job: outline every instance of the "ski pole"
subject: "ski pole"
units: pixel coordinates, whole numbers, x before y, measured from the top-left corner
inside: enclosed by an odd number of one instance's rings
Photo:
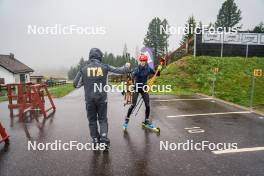
[[[143,103],[143,100],[142,100],[140,105],[135,115],[135,117],[138,113]]]
[[[138,105],[142,99],[142,96],[137,102],[137,103],[133,109],[131,113],[132,115]]]

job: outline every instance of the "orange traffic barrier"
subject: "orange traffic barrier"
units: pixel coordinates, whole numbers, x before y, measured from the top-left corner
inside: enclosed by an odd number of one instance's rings
[[[19,119],[23,121],[24,114],[29,111],[36,110],[40,110],[40,111],[43,115],[45,118],[49,116],[47,115],[48,111],[53,110],[54,113],[56,109],[56,108],[53,101],[51,96],[47,88],[46,84],[37,84],[33,85],[32,83],[27,83],[29,84],[8,84],[7,87],[7,94],[9,103],[8,107],[10,110],[10,115],[12,118],[13,114],[13,109],[18,109],[19,111]],[[45,105],[45,97],[47,97],[49,102],[50,102],[51,107],[46,108]]]
[[[5,142],[7,144],[9,144],[9,139],[7,134],[1,123],[0,124],[0,134],[1,138],[0,139],[0,143]]]

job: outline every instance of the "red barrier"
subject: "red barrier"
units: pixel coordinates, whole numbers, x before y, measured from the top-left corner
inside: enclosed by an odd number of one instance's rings
[[[24,114],[29,111],[35,110],[39,110],[43,114],[45,118],[48,116],[47,113],[48,111],[53,110],[54,113],[56,109],[56,108],[51,97],[46,85],[47,84],[38,84],[34,85],[30,83],[28,84],[8,84],[7,87],[7,92],[9,103],[8,107],[10,110],[10,115],[12,118],[13,114],[13,109],[18,109],[19,111],[19,119],[23,121]],[[47,108],[45,108],[45,96],[47,96],[49,101],[51,105],[51,107]]]
[[[1,124],[0,122],[0,134],[1,138],[0,139],[0,143],[5,142],[7,144],[9,144],[9,139],[7,133],[6,134],[5,130]]]

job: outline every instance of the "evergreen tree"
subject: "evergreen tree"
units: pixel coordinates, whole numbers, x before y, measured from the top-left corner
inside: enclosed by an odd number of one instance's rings
[[[168,34],[163,30],[161,30],[162,26],[165,30],[168,25],[168,23],[166,19],[165,19],[161,21],[158,17],[155,17],[149,24],[147,33],[144,39],[143,45],[144,43],[145,47],[147,47],[152,48],[154,57],[155,59],[155,63],[157,62],[159,57],[163,55],[167,52],[168,44],[168,40],[169,34]]]
[[[235,0],[226,0],[222,5],[217,16],[217,20],[215,24],[216,27],[227,27],[225,28],[231,27],[235,27],[239,23],[242,18],[241,15],[241,11],[238,7],[234,1]]]
[[[135,57],[138,58],[140,54],[140,51],[138,46],[136,46],[135,51]]]
[[[83,57],[81,57],[81,58],[78,65],[78,70],[79,70],[87,63],[85,62]]]
[[[202,21],[199,21],[198,26],[196,26],[200,28],[198,29],[202,29],[203,28],[203,24]]]
[[[120,55],[115,56],[114,54],[105,52],[103,57],[102,59],[102,63],[111,65],[117,67],[119,67],[125,65],[127,62],[131,63],[131,67],[133,68],[133,67],[137,66],[137,62],[136,59],[130,57],[130,54],[127,52],[126,53],[124,57],[124,55],[118,56]],[[69,80],[73,80],[80,69],[87,64],[87,60],[86,62],[83,57],[82,57],[77,65],[70,67],[70,68],[68,72],[68,78]],[[125,49],[126,47],[126,45],[125,44]],[[128,50],[126,49],[126,51]]]
[[[73,80],[74,78],[73,79],[74,72],[73,74],[74,67],[71,66],[69,71],[68,72],[68,78],[69,80]]]
[[[260,24],[256,26],[253,30],[253,32],[258,33],[264,33],[264,23],[262,22],[260,22]]]
[[[161,51],[165,50],[165,54],[168,54],[168,42],[169,34],[166,34],[165,31],[162,30],[162,32],[160,36],[161,37],[160,41],[161,39],[160,49]],[[165,18],[161,23],[161,25],[165,28],[169,25],[167,20]],[[163,51],[162,56],[164,53]]]
[[[196,26],[196,22],[194,16],[190,16],[188,19],[186,24],[185,25],[185,32],[184,30],[185,34],[183,36],[180,44],[182,45],[186,43],[185,42],[192,38],[194,34]]]
[[[125,57],[129,57],[126,55],[130,53],[128,53],[127,45],[125,43],[123,51],[123,56]]]
[[[70,70],[68,72],[68,78],[69,80],[73,80],[78,72],[86,63],[84,60],[84,58],[82,57],[77,65],[75,66],[70,67]]]

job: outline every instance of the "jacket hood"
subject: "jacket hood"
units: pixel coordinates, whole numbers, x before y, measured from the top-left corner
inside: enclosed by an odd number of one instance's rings
[[[103,54],[101,50],[97,48],[92,48],[90,51],[89,56],[89,60],[94,59],[101,61],[102,61]]]

